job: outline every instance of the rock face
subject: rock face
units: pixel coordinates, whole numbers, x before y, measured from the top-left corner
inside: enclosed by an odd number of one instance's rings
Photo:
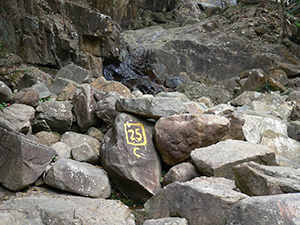
[[[247,162],[238,165],[234,167],[234,171],[236,180],[236,184],[239,189],[244,193],[248,195],[253,196],[271,195],[287,193],[293,193],[300,192],[300,187],[299,183],[300,175],[300,171],[295,169],[290,168],[281,166],[266,166],[253,162]]]
[[[56,188],[85,196],[101,198],[108,198],[111,193],[111,189],[108,177],[106,172],[102,169],[91,166],[90,164],[78,162],[70,159],[59,159],[50,169],[47,173],[44,179],[46,184]]]
[[[10,102],[12,100],[13,94],[11,90],[4,82],[0,81],[0,102]]]
[[[207,184],[202,182],[192,181],[187,182],[173,182],[162,189],[154,196],[145,203],[145,209],[152,219],[174,216],[178,216],[187,219],[190,225],[211,224],[224,224],[226,221],[227,215],[233,205],[239,201],[248,197],[245,195],[235,191],[225,185],[211,184]]]
[[[52,158],[55,154],[55,151],[50,147],[43,145],[31,140],[25,136],[19,133],[13,131],[9,129],[5,129],[0,126],[0,166],[0,181],[2,185],[11,190],[16,191],[21,190],[27,187],[36,181],[43,172],[48,164],[51,162]]]
[[[185,110],[182,101],[179,100],[174,98],[156,97],[152,98],[148,98],[126,99],[118,99],[116,102],[116,107],[117,111],[131,113],[150,118],[158,119],[159,118],[183,113]]]
[[[175,165],[182,162],[190,157],[190,152],[196,148],[203,147],[213,144],[219,141],[225,134],[229,129],[230,124],[229,120],[224,117],[214,115],[190,114],[185,114],[181,115],[177,115],[168,117],[163,117],[156,122],[155,127],[155,131],[154,136],[156,143],[156,145],[162,156],[164,162],[169,165]]]
[[[230,179],[234,179],[235,177],[233,170],[234,166],[243,162],[251,161],[255,161],[262,164],[271,165],[277,165],[274,152],[270,149],[262,145],[253,144],[248,142],[236,140],[226,140],[210,146],[202,148],[198,148],[191,152],[191,158],[193,162],[196,167],[203,175],[210,176],[224,177]]]
[[[71,196],[58,196],[60,197],[52,196],[43,196],[39,197],[35,196],[19,198],[6,201],[0,205],[0,211],[1,223],[12,225],[19,221],[23,224],[31,224],[42,225],[46,223],[73,224],[95,224],[104,225],[108,224],[113,225],[134,225],[135,223],[132,215],[127,207],[120,203],[113,200],[95,199]],[[24,212],[27,215],[24,217]]]
[[[299,206],[300,202],[300,194],[283,194],[281,195],[265,196],[253,197],[242,200],[235,205],[231,210],[226,221],[226,225],[235,225],[239,224],[244,225],[271,225],[280,223],[285,224],[296,224],[299,222],[300,218]]]
[[[152,135],[154,125],[141,118],[130,115],[129,114],[121,113],[116,118],[112,128],[107,132],[102,141],[101,150],[101,163],[113,181],[123,193],[135,200],[140,201],[146,201],[153,195],[159,191],[160,187],[159,179],[161,175],[161,165],[159,156],[155,148]]]

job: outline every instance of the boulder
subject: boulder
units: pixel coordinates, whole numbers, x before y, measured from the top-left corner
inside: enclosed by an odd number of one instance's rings
[[[113,225],[118,225],[122,224],[131,225],[135,224],[133,217],[128,207],[117,201],[101,199],[96,199],[74,196],[31,196],[27,197],[11,199],[2,203],[0,206],[0,212],[1,222],[8,225],[21,224],[28,224],[43,225],[47,223],[74,224],[93,224],[104,225],[108,224]]]
[[[86,162],[92,164],[98,164],[99,162],[99,153],[90,147],[88,143],[84,142],[85,143],[82,143],[78,146],[75,147],[71,149],[71,158],[77,161],[82,162]]]
[[[166,218],[155,219],[147,220],[142,224],[145,225],[165,225],[169,224],[174,225],[188,225],[188,221],[184,218],[174,217],[164,217]]]
[[[266,146],[274,151],[274,153],[281,156],[289,159],[294,161],[296,163],[300,164],[300,143],[297,141],[293,139],[279,133],[277,133],[271,130],[267,130],[262,136],[261,140],[261,144]]]
[[[49,98],[51,93],[50,92],[48,88],[44,82],[43,83],[39,83],[35,84],[30,87],[31,88],[38,92],[39,94],[40,99]]]
[[[63,101],[72,100],[76,90],[77,89],[75,85],[71,83],[70,83],[64,87],[59,94],[56,99],[58,101]]]
[[[233,167],[243,162],[254,161],[262,164],[269,165],[277,165],[275,157],[274,151],[270,149],[265,146],[244,141],[236,140],[226,140],[210,146],[201,148],[198,148],[191,152],[191,157],[192,161],[195,166],[203,175],[210,176],[224,177],[230,179],[234,180],[235,176],[233,171]]]
[[[77,123],[80,128],[82,131],[86,131],[89,127],[94,126],[100,125],[101,122],[98,117],[97,117],[94,109],[97,101],[95,96],[98,95],[102,96],[103,94],[104,93],[98,91],[88,84],[83,84],[78,87],[75,92],[72,102],[74,106],[74,113],[76,117]]]
[[[111,188],[108,176],[105,170],[95,167],[87,163],[78,162],[71,159],[58,159],[53,165],[46,173],[44,180],[47,185],[63,190],[85,196],[99,198],[108,198],[111,193]]]
[[[227,218],[226,225],[233,225],[237,224],[246,225],[272,225],[280,223],[285,224],[297,224],[300,220],[299,203],[300,205],[300,194],[279,194],[281,195],[263,196],[257,196],[241,200],[233,207],[229,213]]]
[[[185,112],[189,114],[202,114],[204,113],[206,109],[205,104],[203,107],[203,104],[199,104],[193,101],[189,101],[191,102],[184,102],[183,104],[185,108]]]
[[[149,118],[157,119],[161,117],[165,117],[169,116],[183,113],[185,110],[182,101],[179,100],[174,98],[160,97],[155,97],[153,98],[147,98],[125,99],[118,99],[116,102],[116,110],[120,112],[125,112],[134,114],[142,116]]]
[[[161,165],[160,158],[153,142],[153,131],[154,125],[141,118],[132,115],[121,113],[116,118],[112,128],[106,133],[102,141],[100,158],[102,165],[118,188],[122,193],[136,201],[141,202],[148,200],[153,195],[159,191],[160,187]]]
[[[230,124],[229,120],[224,117],[214,115],[204,114],[184,114],[182,115],[178,115],[160,118],[155,125],[155,130],[154,135],[156,146],[160,152],[163,160],[166,164],[171,165],[175,165],[179,163],[184,161],[190,157],[190,152],[196,148],[208,146],[217,142],[221,140],[224,135],[228,132]]]
[[[101,142],[104,136],[104,134],[101,130],[94,127],[90,127],[87,132],[87,136],[88,135],[96,139]]]
[[[10,102],[12,100],[13,94],[11,90],[4,82],[0,81],[0,103],[5,102]]]
[[[104,94],[102,99],[96,103],[95,110],[95,112],[98,118],[102,119],[106,124],[112,125],[114,121],[116,116],[120,113],[116,109],[115,104],[118,99],[120,99],[124,98],[124,96],[114,91],[109,91]]]
[[[238,76],[242,79],[243,78],[247,78],[246,82],[242,85],[241,90],[237,93],[239,94],[244,92],[245,91],[259,91],[263,89],[263,88],[267,83],[267,76],[263,70],[261,69],[252,69],[244,71]]]
[[[70,153],[72,148],[66,144],[62,142],[57,142],[51,146],[57,153],[58,157],[61,158],[70,159]]]
[[[24,104],[29,106],[36,107],[38,105],[40,97],[39,93],[35,90],[31,88],[25,88],[21,90],[14,96],[14,101],[15,103]]]
[[[144,204],[145,210],[149,215],[149,218],[154,219],[174,216],[178,216],[187,219],[189,225],[222,224],[226,222],[227,215],[234,204],[243,199],[249,197],[246,195],[235,191],[229,188],[228,186],[220,184],[209,184],[198,181],[178,182],[176,181],[166,186]]]
[[[22,104],[18,104],[16,103],[2,109],[2,114],[0,111],[0,118],[6,120],[9,125],[9,127],[16,131],[18,131],[25,134],[30,133],[32,129],[31,125],[31,121],[33,121],[35,114],[35,110],[33,107]]]
[[[177,181],[182,182],[189,181],[195,178],[196,177],[200,176],[200,174],[194,166],[194,165],[188,162],[184,162],[170,168],[170,169],[165,175],[163,178],[163,185],[165,186],[173,182]]]
[[[300,192],[300,187],[299,183],[300,179],[300,170],[298,170],[291,168],[279,166],[266,166],[259,164],[255,162],[246,162],[236,166],[233,168],[235,176],[236,185],[242,192],[250,196],[274,195],[278,194],[289,193],[293,193]]]
[[[55,77],[56,80],[58,77],[68,79],[73,81],[79,84],[87,83],[91,83],[91,72],[81,67],[74,64],[69,64],[69,65],[62,68],[58,71]]]
[[[14,191],[18,191],[23,189],[34,183],[44,171],[46,167],[51,161],[53,157],[56,153],[52,148],[38,143],[30,139],[25,136],[6,127],[0,126],[0,183],[7,188]]]
[[[285,63],[282,62],[277,64],[277,69],[283,70],[286,74],[288,77],[289,78],[297,77],[300,73],[300,65],[298,65],[286,63]]]
[[[161,92],[157,94],[156,97],[164,97],[175,98],[184,102],[188,102],[190,101],[186,95],[180,92]]]
[[[53,144],[54,144],[60,140],[60,135],[56,133],[52,132],[44,131],[42,131],[35,134],[35,135],[38,139],[39,140],[35,140],[38,142],[45,145],[50,146]]]
[[[33,128],[37,133],[37,131],[48,130],[55,131],[61,133],[63,133],[71,129],[71,128],[73,121],[73,115],[72,110],[73,106],[71,102],[67,101],[53,101],[52,100],[48,101],[40,102],[37,108],[36,109],[36,114],[35,118],[33,122]]]
[[[104,77],[102,77],[95,79],[91,84],[91,86],[103,92],[113,91],[118,93],[126,98],[131,98],[131,91],[125,86],[121,83],[116,81],[106,81]]]

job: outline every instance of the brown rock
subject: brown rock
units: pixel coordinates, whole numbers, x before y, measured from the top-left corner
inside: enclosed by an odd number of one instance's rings
[[[69,83],[61,92],[57,98],[56,99],[57,101],[61,101],[72,100],[76,90],[76,86],[75,86],[71,83]]]
[[[45,145],[50,146],[55,143],[59,141],[60,137],[60,135],[52,132],[42,131],[34,135],[37,137],[38,137],[38,142]]]
[[[278,63],[277,68],[284,71],[287,75],[290,78],[298,76],[300,73],[300,65],[291,64],[287,63]]]
[[[38,105],[39,99],[39,94],[36,90],[29,88],[24,88],[15,95],[14,100],[16,103],[25,104],[30,106],[35,107]]]
[[[247,78],[246,82],[244,84],[241,88],[241,90],[237,93],[240,94],[245,91],[257,91],[261,89],[267,82],[267,77],[265,73],[262,69],[252,69],[243,72],[239,75],[240,79],[245,78]]]
[[[155,131],[154,136],[156,143],[158,149],[162,155],[162,158],[165,163],[169,165],[175,165],[179,163],[184,161],[190,157],[190,152],[196,148],[208,146],[217,142],[228,132],[230,124],[229,120],[224,117],[220,116],[204,114],[185,114],[183,115],[178,115],[160,118],[157,122],[155,126]]]

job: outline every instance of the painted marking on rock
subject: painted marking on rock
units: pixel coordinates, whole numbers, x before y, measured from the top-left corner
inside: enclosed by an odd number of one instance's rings
[[[124,125],[126,138],[127,144],[135,146],[143,146],[147,145],[147,140],[145,131],[144,126],[140,123],[125,123]],[[133,150],[134,155],[139,158],[142,157],[141,155],[136,152],[141,150],[140,149],[139,147],[135,147]]]

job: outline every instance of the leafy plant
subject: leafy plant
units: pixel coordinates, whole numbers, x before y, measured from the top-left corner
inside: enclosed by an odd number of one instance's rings
[[[0,102],[0,110],[2,110],[4,108],[9,106],[11,104],[9,103],[2,102],[1,104]]]
[[[51,101],[50,100],[49,96],[48,98],[43,98],[39,99],[39,102]]]

